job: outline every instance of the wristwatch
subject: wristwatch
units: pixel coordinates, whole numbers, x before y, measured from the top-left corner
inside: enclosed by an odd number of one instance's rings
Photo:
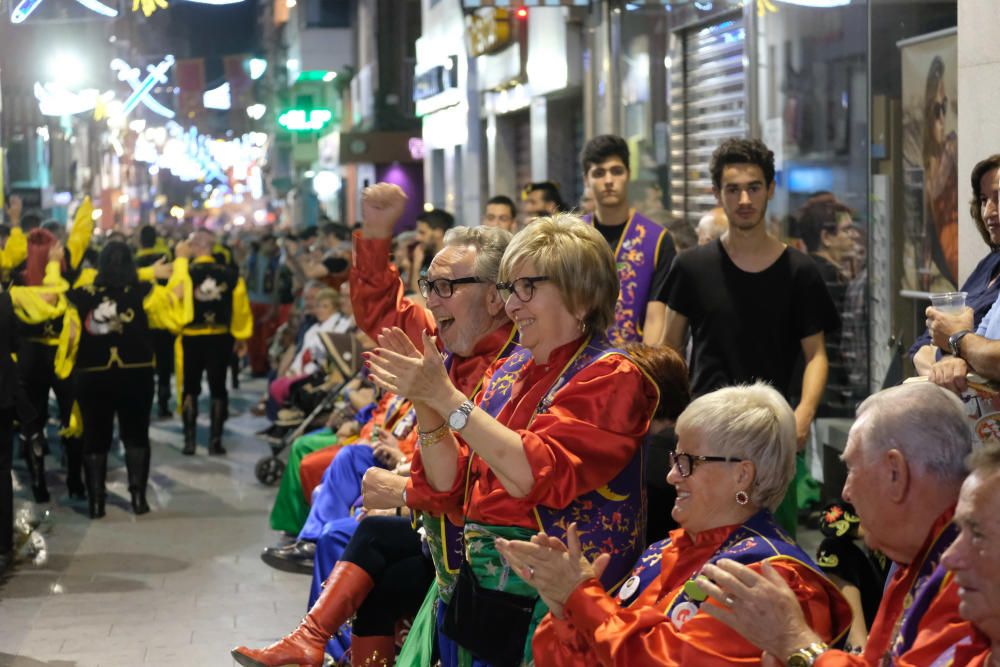
[[[448,423],[451,429],[455,431],[461,431],[467,424],[470,415],[475,406],[471,401],[466,400],[457,408],[450,413],[448,419]]]
[[[820,642],[814,642],[808,646],[797,650],[789,656],[786,660],[788,667],[812,667],[819,656],[830,648],[827,644]]]
[[[949,336],[948,340],[948,344],[951,354],[957,358],[961,358],[960,345],[960,340],[968,334],[972,333],[972,331],[968,329],[963,329]]]

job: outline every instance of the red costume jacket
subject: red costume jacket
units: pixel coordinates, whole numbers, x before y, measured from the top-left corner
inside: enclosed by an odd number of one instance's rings
[[[534,636],[533,651],[537,667],[644,666],[682,666],[713,667],[760,664],[761,651],[728,627],[705,613],[694,613],[678,628],[666,612],[689,580],[717,551],[737,526],[725,526],[700,533],[693,537],[683,529],[672,531],[659,563],[659,576],[625,609],[594,579],[588,580],[575,589],[564,605],[563,619],[557,619],[550,613],[543,619]],[[786,558],[768,560],[796,593],[810,626],[829,642],[850,624],[851,612],[846,602],[827,579],[801,562]],[[748,567],[759,572],[761,563],[751,563]],[[710,599],[702,604],[716,604]]]
[[[404,287],[396,267],[389,262],[391,243],[390,239],[366,239],[355,232],[352,267],[350,271],[351,298],[358,327],[374,339],[383,328],[400,327],[418,348],[422,350],[422,332],[426,331],[432,336],[437,334],[437,325],[431,312],[405,297]],[[468,397],[478,391],[486,371],[496,360],[511,339],[514,324],[506,323],[479,341],[469,357],[452,356],[448,374],[455,387]],[[412,478],[407,485],[408,504],[414,508],[413,498],[419,494],[414,492]],[[456,525],[461,525],[461,512],[456,512],[450,517]]]
[[[658,400],[657,388],[631,361],[619,355],[604,356],[581,370],[556,392],[553,403],[544,413],[536,413],[540,402],[580,346],[579,339],[555,349],[545,365],[528,360],[522,378],[512,389],[512,396],[496,419],[520,435],[535,481],[532,491],[525,498],[512,498],[486,463],[478,456],[473,456],[470,474],[468,519],[485,524],[517,526],[538,530],[539,525],[534,509],[537,504],[556,509],[565,507],[576,498],[605,484],[617,475],[637,453]],[[435,513],[462,511],[470,450],[461,447],[453,488],[438,493],[425,481],[419,449],[414,456],[408,501],[411,507]],[[484,387],[501,364],[497,363],[487,372]],[[478,404],[484,395],[481,391],[475,399]]]
[[[872,626],[863,655],[854,655],[839,651],[827,651],[816,660],[816,667],[872,667],[889,663],[895,667],[928,667],[935,665],[961,664],[948,662],[949,658],[975,631],[971,623],[959,617],[957,584],[951,576],[945,578],[922,616],[912,620],[917,623],[918,632],[909,649],[888,663],[882,663],[891,657],[893,646],[898,639],[901,622],[919,587],[919,576],[931,552],[942,553],[950,539],[942,535],[950,524],[954,511],[953,507],[935,521],[924,545],[913,562],[896,570],[885,589],[880,607]]]

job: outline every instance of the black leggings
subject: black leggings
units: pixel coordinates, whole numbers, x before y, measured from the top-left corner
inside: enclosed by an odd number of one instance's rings
[[[211,398],[216,399],[227,399],[226,378],[233,349],[233,337],[228,334],[213,334],[211,335],[189,335],[183,337],[183,389],[184,397],[191,396],[196,400],[200,393],[202,375],[206,372]]]
[[[363,519],[344,551],[342,560],[356,564],[367,572],[376,583],[359,609],[352,626],[353,634],[360,636],[385,636],[394,634],[396,621],[401,618],[414,615],[419,609],[434,578],[433,562],[424,555],[419,535],[413,530],[407,518],[376,516]]]
[[[0,408],[0,554],[5,554],[13,548],[13,492],[11,480],[13,423],[15,411],[13,407]]]
[[[121,441],[127,449],[149,449],[149,433],[150,413],[153,400],[153,367],[130,369],[113,369],[105,371],[79,372],[77,382],[79,401],[84,429],[84,454],[102,454],[109,452],[113,439],[113,423],[117,412]]]
[[[174,365],[174,346],[175,336],[168,331],[160,329],[151,329],[149,332],[153,343],[155,354],[155,361],[158,393],[161,401],[165,404],[169,399],[171,392],[171,377]]]
[[[23,340],[18,353],[18,373],[21,386],[34,413],[33,418],[21,424],[21,433],[29,435],[44,431],[48,416],[48,401],[50,388],[55,392],[59,409],[61,425],[64,429],[69,424],[74,396],[73,375],[66,379],[56,377],[55,368],[56,347]]]

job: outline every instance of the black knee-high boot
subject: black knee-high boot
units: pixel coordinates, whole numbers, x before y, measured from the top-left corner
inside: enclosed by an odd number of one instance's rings
[[[84,457],[84,470],[88,496],[89,514],[92,519],[100,518],[105,516],[105,484],[107,468],[107,453],[86,453]]]
[[[146,492],[150,467],[151,451],[148,445],[144,447],[126,447],[125,454],[129,488],[133,513],[137,515],[148,513],[150,509],[146,499]]]
[[[191,455],[195,454],[196,444],[197,418],[197,399],[191,395],[184,398],[182,410],[184,445],[182,451],[183,455]]]
[[[210,455],[222,455],[226,454],[226,450],[222,445],[222,437],[225,421],[227,417],[227,399],[212,399],[211,403],[210,424],[210,438],[208,451]]]
[[[86,498],[86,491],[82,477],[82,442],[80,438],[76,437],[62,438],[62,442],[66,457],[66,482],[68,493],[71,499],[82,499]]]
[[[169,408],[169,401],[171,393],[170,379],[168,375],[166,381],[158,383],[158,403],[159,409],[158,416],[161,418],[170,418],[172,414]]]
[[[22,454],[28,469],[33,496],[36,502],[43,503],[51,500],[45,477],[45,454],[46,444],[44,432],[38,432],[28,437],[21,436]]]

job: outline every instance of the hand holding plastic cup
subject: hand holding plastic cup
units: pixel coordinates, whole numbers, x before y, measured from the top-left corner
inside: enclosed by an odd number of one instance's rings
[[[935,293],[930,295],[931,304],[936,309],[943,313],[952,314],[959,314],[964,310],[967,292],[947,292],[945,293]]]

